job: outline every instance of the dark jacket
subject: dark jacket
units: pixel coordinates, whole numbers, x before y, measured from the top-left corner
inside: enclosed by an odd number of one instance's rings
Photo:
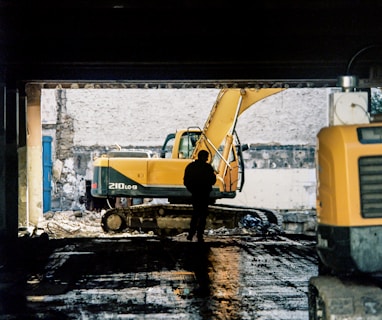
[[[212,188],[216,181],[216,176],[212,167],[210,164],[199,159],[188,164],[185,170],[184,177],[184,184],[189,191],[194,194],[208,194],[211,192]]]

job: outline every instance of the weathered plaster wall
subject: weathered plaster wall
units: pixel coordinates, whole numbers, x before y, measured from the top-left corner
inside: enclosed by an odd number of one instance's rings
[[[54,177],[52,195],[52,209],[73,209],[79,206],[78,198],[85,193],[85,181],[92,178],[92,159],[102,153],[115,148],[115,144],[128,148],[158,148],[168,133],[190,126],[198,126],[202,128],[218,93],[217,89],[72,89],[61,90],[44,89],[42,93],[42,110],[43,134],[53,136],[53,149]],[[307,89],[290,89],[261,101],[244,113],[238,121],[237,130],[242,143],[248,143],[251,148],[246,154],[246,184],[243,192],[238,194],[236,199],[226,200],[222,202],[275,209],[302,209],[315,207],[315,188],[314,151],[317,132],[328,123],[328,105],[330,89]]]

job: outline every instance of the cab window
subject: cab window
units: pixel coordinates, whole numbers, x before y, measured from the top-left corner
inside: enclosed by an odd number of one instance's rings
[[[180,141],[178,155],[179,158],[190,158],[195,148],[196,143],[199,139],[200,135],[199,133],[185,132],[182,136]]]

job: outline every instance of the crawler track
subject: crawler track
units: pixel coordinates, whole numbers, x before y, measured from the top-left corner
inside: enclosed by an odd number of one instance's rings
[[[105,232],[123,232],[126,228],[139,230],[145,232],[151,231],[155,234],[160,235],[173,235],[181,233],[188,230],[192,212],[192,206],[187,204],[160,204],[158,205],[137,205],[124,208],[115,208],[107,210],[102,218],[101,226]],[[260,229],[263,228],[262,232],[266,233],[270,225],[281,227],[282,220],[277,212],[266,209],[224,205],[209,205],[209,215],[207,219],[207,228],[215,229],[224,226],[231,229],[239,226],[247,216],[252,218],[252,222]]]

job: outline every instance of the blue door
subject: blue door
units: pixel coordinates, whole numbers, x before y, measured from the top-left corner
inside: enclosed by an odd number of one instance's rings
[[[48,136],[43,136],[43,192],[43,213],[51,210],[51,205],[52,173],[52,137]]]

